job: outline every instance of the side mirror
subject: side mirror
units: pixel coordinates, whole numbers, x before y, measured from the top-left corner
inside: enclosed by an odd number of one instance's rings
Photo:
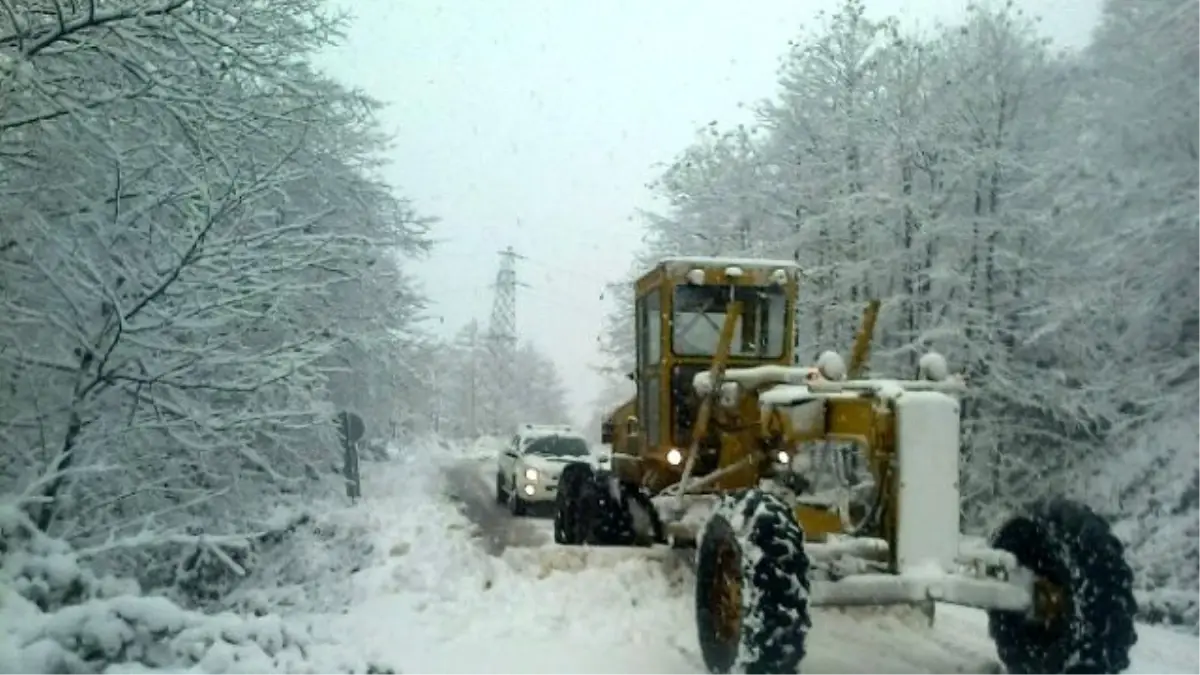
[[[639,419],[635,416],[630,416],[626,419],[627,433],[630,436],[636,436],[639,432]]]
[[[600,434],[601,444],[609,444],[613,442],[613,425],[610,420],[602,421]]]
[[[631,382],[637,382],[637,375],[632,370],[625,374],[625,378]]]

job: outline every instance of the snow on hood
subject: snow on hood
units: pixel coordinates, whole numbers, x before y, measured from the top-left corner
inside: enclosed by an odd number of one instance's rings
[[[532,455],[524,455],[522,460],[526,466],[537,468],[555,469],[559,470],[568,463],[574,463],[579,462],[589,464],[593,466],[597,464],[597,459],[592,456],[554,456]]]

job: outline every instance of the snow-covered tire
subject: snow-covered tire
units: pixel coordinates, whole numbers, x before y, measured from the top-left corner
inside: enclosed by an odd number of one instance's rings
[[[699,641],[705,665],[713,673],[796,673],[805,653],[805,640],[811,624],[808,603],[810,584],[808,577],[809,561],[804,548],[804,533],[788,504],[776,496],[756,489],[725,496],[703,530],[697,552],[695,607]],[[731,583],[737,591],[735,600],[726,595]],[[727,611],[736,612],[736,616],[722,616]],[[722,607],[721,598],[731,600]]]
[[[584,543],[586,534],[582,527],[582,497],[584,485],[593,481],[593,471],[590,465],[579,463],[573,463],[567,465],[560,474],[555,503],[554,528],[554,539],[556,543],[566,545],[578,545]]]
[[[1086,506],[1063,498],[1036,502],[1005,523],[992,537],[992,546],[1012,553],[1023,566],[1061,591],[1058,613],[1042,620],[1023,613],[989,611],[989,632],[996,645],[998,656],[1009,673],[1120,673],[1130,666],[1130,652],[1137,639],[1134,620],[1138,608],[1133,593],[1133,573],[1124,556],[1124,548],[1105,521]]]
[[[660,516],[648,492],[640,486],[618,480],[614,476],[609,479],[616,482],[616,487],[620,492],[620,511],[623,516],[622,529],[620,533],[621,545],[648,546],[666,541],[665,530]]]
[[[596,471],[584,464],[567,465],[560,476],[555,513],[555,542],[562,544],[584,544],[596,546],[648,546],[665,540],[664,529],[660,518],[648,494],[638,486],[623,482],[608,471]]]

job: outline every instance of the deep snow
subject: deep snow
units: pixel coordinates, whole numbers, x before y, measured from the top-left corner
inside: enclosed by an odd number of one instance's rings
[[[471,461],[479,472],[479,485],[488,486],[488,452],[459,455],[433,445],[407,449],[395,462],[372,464],[364,474],[364,503],[377,549],[388,552],[386,562],[354,575],[352,607],[328,623],[333,634],[361,649],[360,656],[407,672],[648,673],[692,673],[704,671],[695,635],[690,574],[683,565],[648,556],[563,550],[549,541],[549,521],[523,518],[520,527],[542,529],[546,535],[528,548],[484,546],[479,528],[446,495],[453,469]],[[804,671],[835,673],[888,672],[938,673],[987,671],[997,668],[983,612],[941,605],[933,628],[863,609],[851,615],[832,610],[815,612]],[[1130,673],[1194,673],[1200,671],[1197,638],[1165,629],[1142,626]],[[484,487],[474,497],[486,501],[492,497]]]

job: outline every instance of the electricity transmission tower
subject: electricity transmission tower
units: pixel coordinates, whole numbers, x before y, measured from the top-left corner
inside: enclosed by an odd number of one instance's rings
[[[517,287],[525,285],[518,282],[516,274],[516,261],[524,258],[509,247],[500,252],[501,260],[493,287],[493,305],[487,335],[487,345],[491,369],[487,378],[488,390],[486,400],[490,432],[503,435],[511,432],[515,423],[512,399],[518,388],[514,364],[517,340],[516,315],[516,301]]]

